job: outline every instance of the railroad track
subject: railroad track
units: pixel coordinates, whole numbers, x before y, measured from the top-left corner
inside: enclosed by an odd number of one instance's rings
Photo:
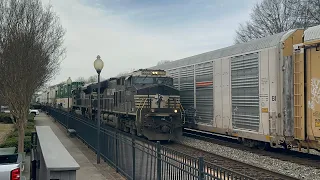
[[[262,156],[266,156],[277,159],[294,163],[306,166],[314,167],[315,168],[320,169],[320,156],[312,154],[305,153],[292,150],[288,150],[277,148],[278,149],[275,148],[267,150],[262,150],[254,148],[247,147],[243,145],[238,143],[237,140],[215,135],[213,134],[209,134],[196,131],[187,130],[185,129],[183,133],[184,136],[194,138],[208,142],[224,146],[230,147],[236,149],[248,151]]]
[[[243,174],[257,180],[298,180],[298,178],[292,177],[282,174],[265,169],[258,167],[245,163],[218,155],[214,154],[201,150],[195,148],[180,144],[175,143],[171,143],[171,144],[162,145],[170,149],[177,151],[184,152],[184,153],[193,157],[204,157],[204,160],[213,164],[233,171],[238,173]]]

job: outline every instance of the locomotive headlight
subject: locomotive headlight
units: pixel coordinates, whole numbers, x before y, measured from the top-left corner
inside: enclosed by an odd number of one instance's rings
[[[175,108],[174,113],[177,113],[179,111],[176,109]]]
[[[155,110],[153,109],[151,109],[151,112],[155,112]]]

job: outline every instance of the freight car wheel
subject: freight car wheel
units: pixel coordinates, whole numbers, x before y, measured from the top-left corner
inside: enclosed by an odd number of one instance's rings
[[[264,150],[268,150],[270,148],[270,144],[266,142],[259,142],[257,146],[259,148],[257,149]]]
[[[130,128],[125,126],[124,128],[123,128],[125,132],[130,132]]]
[[[255,146],[255,142],[253,140],[249,139],[243,139],[243,145],[247,147],[254,148]]]
[[[130,128],[130,133],[135,136],[137,135],[136,130],[132,128]]]
[[[292,146],[293,145],[284,143],[283,145],[283,149],[284,147],[285,151],[289,152],[287,151],[291,151],[292,147]]]

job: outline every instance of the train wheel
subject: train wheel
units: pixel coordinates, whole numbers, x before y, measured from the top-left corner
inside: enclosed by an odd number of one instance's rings
[[[137,132],[137,136],[141,137],[142,136],[143,136],[141,132],[142,132],[141,129],[137,129],[136,132]]]
[[[254,146],[255,146],[253,141],[249,139],[243,139],[243,145],[250,148],[254,148]]]
[[[270,144],[266,142],[258,142],[258,146],[257,144],[258,149],[263,150],[268,150],[270,148]]]
[[[125,132],[129,132],[130,130],[130,128],[125,126],[124,128],[123,128]]]
[[[290,144],[288,144],[284,143],[283,146],[283,147],[285,150],[286,151],[290,151],[292,147]]]
[[[135,136],[137,135],[136,130],[132,128],[130,128],[130,133]]]

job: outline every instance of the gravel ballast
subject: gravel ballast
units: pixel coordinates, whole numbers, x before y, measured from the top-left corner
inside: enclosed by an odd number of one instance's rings
[[[223,146],[208,142],[200,140],[187,137],[183,137],[176,142],[192,147],[206,151],[211,153],[220,155],[229,158],[243,162],[263,168],[281,173],[295,177],[300,179],[313,180],[319,179],[320,175],[320,170],[313,167],[310,167],[280,160],[269,157],[259,155],[249,152],[228,147]]]

